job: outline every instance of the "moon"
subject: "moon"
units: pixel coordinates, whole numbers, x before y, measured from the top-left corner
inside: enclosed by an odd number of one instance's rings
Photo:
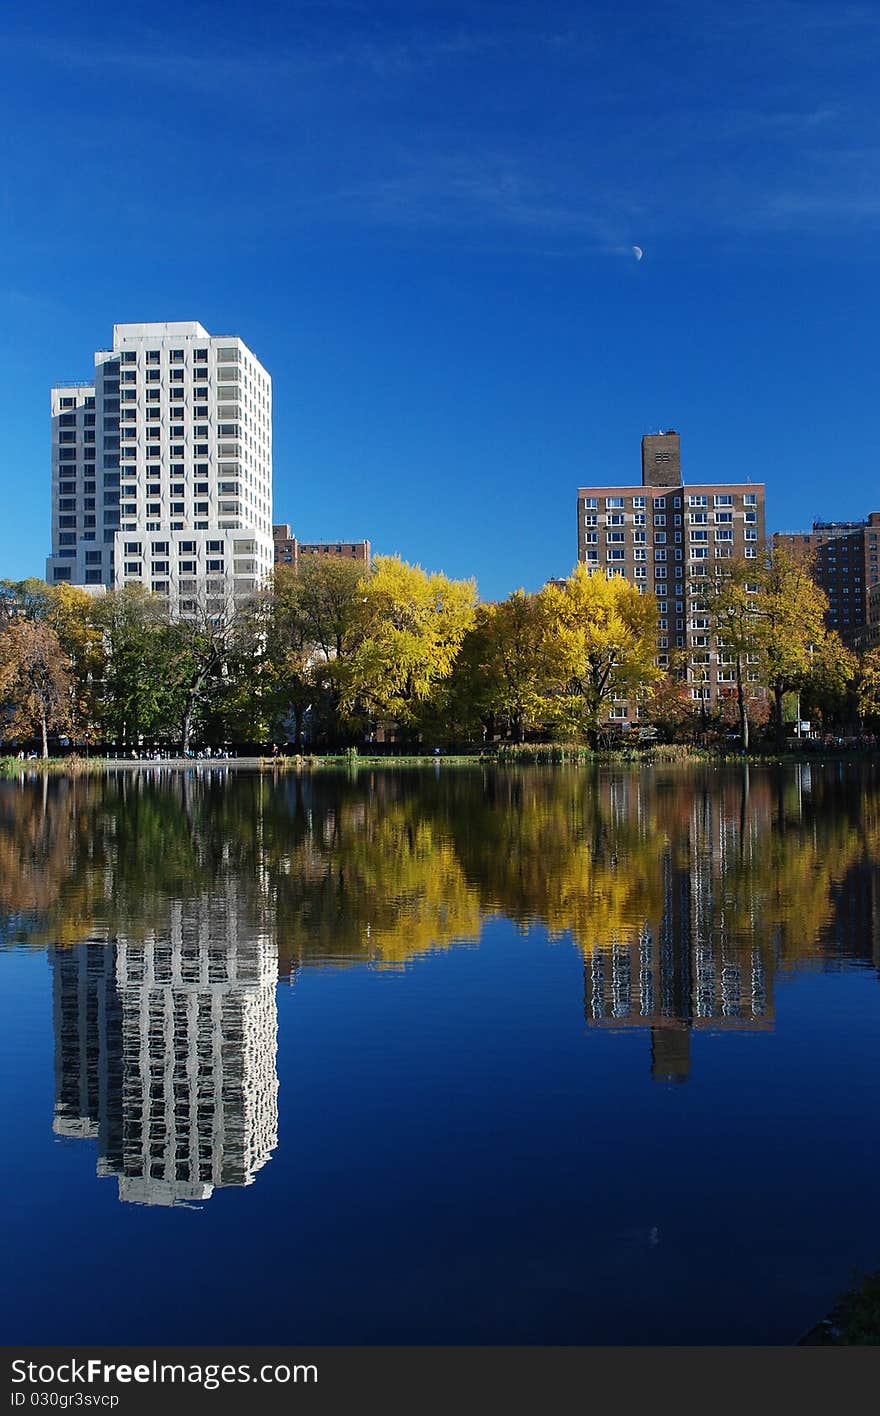
[[[633,245],[631,249],[637,261],[641,261],[643,257],[644,253],[643,249],[637,245]]]

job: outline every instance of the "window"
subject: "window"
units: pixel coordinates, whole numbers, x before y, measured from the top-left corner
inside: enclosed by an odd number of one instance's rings
[[[583,498],[583,505],[586,510],[596,510],[598,505],[597,499],[593,497]]]
[[[207,568],[208,572],[222,572],[224,568],[223,560],[217,559],[209,559],[207,562]]]
[[[206,545],[207,552],[222,552],[223,550],[224,544],[222,540],[209,540]]]
[[[733,499],[731,495],[727,494],[716,494],[713,498],[713,505],[717,507],[721,506],[728,507],[733,505]]]
[[[605,502],[606,510],[613,509],[623,509],[624,505],[624,499],[621,497],[606,497]]]
[[[624,515],[620,513],[611,514],[606,517],[606,524],[609,526],[623,526],[625,523],[625,519]],[[225,485],[227,486],[231,484],[221,484],[221,491]]]

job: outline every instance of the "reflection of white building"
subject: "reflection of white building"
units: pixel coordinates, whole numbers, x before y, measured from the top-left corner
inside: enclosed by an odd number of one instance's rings
[[[141,940],[118,939],[117,982],[121,1002],[124,1058],[121,1198],[151,1205],[207,1198],[216,1186],[249,1184],[277,1144],[276,1006],[277,950],[267,935],[239,937],[237,913],[229,900],[203,897],[174,906],[168,931]]]
[[[55,1049],[55,1098],[53,1130],[60,1137],[89,1137],[98,1139],[102,1155],[110,1145],[108,1131],[112,1131],[121,1062],[121,1016],[116,985],[115,947],[105,939],[91,939],[71,948],[53,946],[50,953],[53,975],[53,1002]]]
[[[102,958],[83,956],[92,944],[53,952],[56,981],[56,1133],[99,1137],[98,1172],[118,1176],[120,1200],[145,1204],[171,1205],[209,1198],[215,1187],[248,1185],[277,1145],[276,1003],[277,949],[270,935],[243,928],[233,894],[228,898],[200,896],[173,906],[167,927],[138,939],[125,935],[102,947]]]

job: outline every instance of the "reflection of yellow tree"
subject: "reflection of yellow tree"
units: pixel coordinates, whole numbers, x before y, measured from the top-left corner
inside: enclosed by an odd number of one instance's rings
[[[68,942],[123,930],[133,938],[161,925],[173,903],[192,894],[231,891],[254,922],[276,931],[280,956],[292,961],[402,963],[430,949],[478,939],[484,917],[500,913],[524,929],[537,922],[554,938],[569,936],[585,955],[662,934],[684,949],[695,939],[720,944],[727,960],[762,958],[769,973],[776,965],[796,966],[836,949],[843,909],[865,918],[865,901],[878,897],[880,795],[875,781],[841,782],[815,768],[810,791],[789,771],[590,770],[538,769],[432,774],[365,773],[356,781],[339,775],[271,784],[255,776],[234,777],[222,787],[181,775],[156,785],[141,777],[48,779],[32,786],[0,786],[0,907],[16,934],[36,942]]]
[[[499,774],[493,784],[494,800],[485,799],[456,820],[456,843],[471,877],[479,884],[485,908],[495,908],[524,927],[538,920],[554,938],[569,933],[585,951],[637,935],[648,923],[660,919],[663,902],[663,861],[668,839],[645,807],[637,777],[586,776],[582,772],[533,771]]]
[[[876,871],[877,856],[871,849],[856,814],[846,810],[847,802],[827,800],[819,782],[816,801],[801,802],[794,777],[777,777],[774,785],[766,774],[759,782],[760,797],[756,804],[752,787],[743,835],[727,858],[721,880],[725,926],[730,935],[763,950],[781,964],[798,965],[822,955],[826,942],[825,936],[834,919],[838,897],[852,871],[861,865]],[[867,811],[871,797],[862,798]]]
[[[342,805],[323,819],[321,834],[311,834],[296,849],[268,862],[277,907],[280,953],[298,959],[370,959],[383,964],[399,964],[425,950],[479,937],[481,920],[478,895],[467,883],[451,841],[412,802],[394,801],[370,812],[358,801]]]

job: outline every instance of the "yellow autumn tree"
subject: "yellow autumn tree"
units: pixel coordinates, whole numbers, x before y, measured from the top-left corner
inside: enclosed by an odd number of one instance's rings
[[[622,577],[589,572],[584,565],[578,565],[563,584],[549,583],[539,594],[545,626],[545,685],[547,713],[562,729],[584,736],[593,745],[616,697],[638,702],[661,675],[654,662],[656,653],[657,611],[655,597],[640,594],[638,588]]]
[[[773,689],[777,748],[785,746],[783,699],[786,692],[803,688],[813,675],[822,675],[834,661],[843,666],[846,652],[839,637],[826,628],[827,595],[812,578],[810,561],[780,546],[774,546],[758,573],[759,590],[755,620],[757,649],[762,680]]]
[[[376,557],[372,574],[363,581],[363,629],[358,643],[339,668],[341,709],[352,716],[364,713],[406,724],[412,723],[419,707],[450,674],[465,635],[474,623],[477,589],[474,580],[453,580],[441,573],[430,573],[395,556]]]
[[[861,719],[880,716],[880,648],[872,648],[865,653],[859,661],[856,691],[858,714]]]

